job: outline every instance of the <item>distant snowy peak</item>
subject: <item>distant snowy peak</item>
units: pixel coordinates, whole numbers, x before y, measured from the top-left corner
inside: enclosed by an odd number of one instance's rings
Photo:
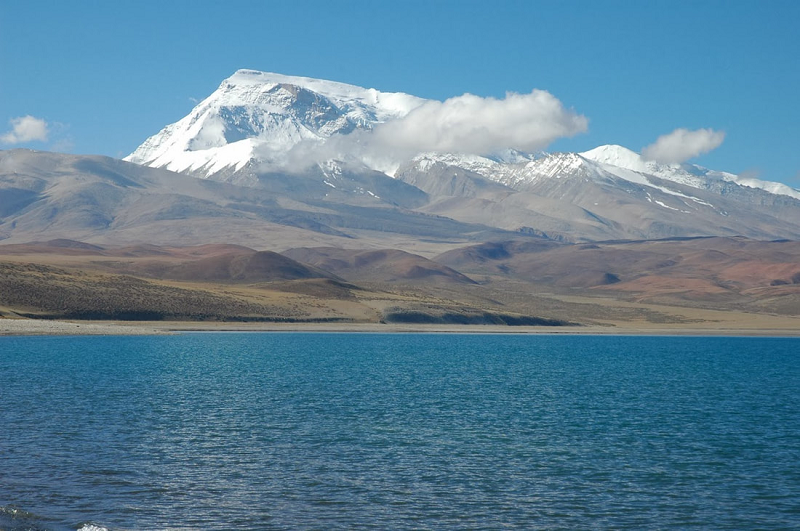
[[[596,179],[604,177],[594,165],[576,153],[556,153],[544,155],[538,158],[521,163],[510,165],[504,165],[501,171],[497,172],[494,180],[516,189],[521,189],[528,185],[544,179]]]
[[[639,154],[621,146],[615,145],[605,145],[579,154],[585,158],[600,163],[609,171],[625,179],[638,181],[638,177],[633,180],[628,172],[620,172],[617,168],[647,175],[652,175],[662,179],[695,188],[706,189],[715,181],[721,181],[732,182],[745,187],[761,189],[771,193],[800,199],[800,192],[784,184],[743,177],[730,173],[711,170],[692,164],[663,164],[643,159]]]
[[[154,167],[161,167],[180,172],[190,172],[207,176],[230,167],[239,170],[252,160],[270,154],[284,154],[301,141],[324,139],[336,134],[347,134],[356,129],[371,129],[374,125],[403,116],[426,101],[403,93],[383,93],[379,91],[336,82],[248,70],[240,70],[221,83],[218,89],[194,108],[187,116],[148,139],[125,160]]]
[[[707,181],[701,177],[689,173],[678,166],[667,166],[643,160],[638,154],[621,146],[608,145],[581,153],[555,153],[524,157],[518,156],[516,161],[510,162],[469,155],[437,154],[425,154],[417,156],[414,160],[418,170],[424,171],[434,163],[438,163],[463,168],[515,189],[522,189],[541,180],[552,179],[575,179],[607,182],[614,179],[620,179],[642,185],[651,186],[649,178],[653,176],[685,185],[702,188]]]
[[[695,188],[703,188],[706,182],[701,176],[686,170],[689,165],[669,164],[662,164],[652,161],[646,161],[638,153],[618,145],[605,145],[582,153],[581,156],[612,168],[608,168],[612,173],[616,173],[613,168],[619,168],[653,176]],[[619,177],[626,178],[625,174]]]
[[[473,155],[434,153],[427,153],[419,155],[413,159],[412,166],[415,170],[425,172],[437,164],[462,168],[488,179],[516,189],[524,189],[528,185],[543,179],[607,179],[612,176],[601,169],[599,164],[586,159],[575,153],[561,153],[533,155],[517,152],[511,158],[513,162],[506,161],[504,155],[489,158]]]
[[[722,174],[724,175],[723,179],[747,187],[761,189],[777,195],[785,195],[800,200],[800,190],[798,190],[781,183],[765,181],[754,178],[750,178],[727,174]],[[732,178],[727,178],[729,176]]]
[[[413,158],[412,163],[419,171],[426,171],[436,164],[459,167],[479,174],[485,176],[497,170],[502,163],[483,156],[445,153],[422,153]]]
[[[750,178],[742,178],[733,174],[715,171],[689,164],[663,164],[645,160],[638,154],[622,146],[606,145],[581,153],[555,153],[536,156],[518,153],[514,162],[509,162],[496,157],[491,158],[469,155],[429,153],[419,155],[411,162],[418,171],[426,171],[436,163],[463,168],[491,180],[519,190],[525,189],[543,180],[554,179],[576,179],[597,182],[608,182],[618,179],[664,191],[663,186],[654,181],[653,177],[692,188],[707,190],[720,181],[734,183],[745,187],[761,189],[771,193],[800,199],[800,192],[780,183],[768,182]]]
[[[588,151],[580,153],[581,156],[587,159],[602,163],[625,168],[636,171],[648,172],[649,168],[639,154],[622,146],[616,145],[603,145]]]

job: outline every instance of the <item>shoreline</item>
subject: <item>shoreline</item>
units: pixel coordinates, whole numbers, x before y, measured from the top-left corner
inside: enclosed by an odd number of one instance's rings
[[[0,336],[135,335],[167,335],[183,333],[244,332],[307,332],[330,333],[417,333],[570,335],[598,335],[621,336],[631,335],[652,336],[719,336],[742,337],[800,337],[800,328],[733,328],[706,326],[701,323],[680,326],[658,325],[651,323],[610,323],[606,325],[564,326],[445,325],[358,323],[267,323],[167,321],[142,322],[136,321],[69,321],[26,319],[0,319]]]

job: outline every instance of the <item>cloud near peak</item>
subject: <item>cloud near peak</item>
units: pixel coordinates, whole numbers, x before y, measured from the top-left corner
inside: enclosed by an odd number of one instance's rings
[[[360,130],[344,135],[335,135],[325,140],[301,142],[292,149],[285,163],[287,169],[300,169],[313,163],[333,159],[355,158],[364,161],[402,162],[424,152],[436,152],[487,155],[509,148],[530,152],[541,150],[557,139],[574,136],[588,130],[588,118],[570,109],[566,109],[558,99],[547,91],[534,90],[529,94],[507,93],[503,100],[466,94],[443,101],[428,101],[401,118],[376,125],[372,130]]]
[[[530,94],[507,93],[505,99],[485,98],[469,94],[451,98],[443,102],[429,101],[402,118],[378,126],[374,129],[372,141],[387,148],[394,147],[414,154],[428,151],[487,155],[509,147],[523,151],[536,151],[544,148],[558,138],[569,137],[587,131],[589,119],[563,107],[558,99],[548,92],[534,89]]]
[[[691,131],[684,128],[679,128],[668,134],[660,136],[654,143],[642,149],[641,155],[647,160],[651,160],[662,163],[682,163],[701,154],[708,153],[721,145],[725,137],[725,132],[707,128]]]
[[[45,120],[28,115],[10,119],[11,130],[0,137],[0,142],[7,144],[18,144],[34,141],[47,142],[49,133],[49,125]]]

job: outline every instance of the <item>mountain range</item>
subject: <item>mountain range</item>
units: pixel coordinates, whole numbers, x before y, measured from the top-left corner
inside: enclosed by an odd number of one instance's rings
[[[451,153],[381,154],[369,149],[370,133],[428,106],[429,101],[402,93],[389,93],[333,82],[240,69],[182,119],[149,138],[125,160],[18,150],[0,152],[0,239],[15,242],[67,238],[103,243],[201,244],[222,239],[227,242],[278,250],[303,244],[351,248],[354,240],[364,249],[392,247],[431,256],[463,243],[515,237],[543,238],[567,242],[707,236],[744,236],[757,239],[800,239],[800,192],[785,185],[753,180],[688,164],[658,164],[620,146],[604,146],[582,153],[526,153],[509,149],[490,155]]]
[[[782,184],[759,181],[689,164],[660,164],[620,146],[606,145],[581,153],[529,153],[507,148],[494,153],[418,152],[384,149],[385,127],[421,112],[432,103],[417,97],[319,80],[240,70],[182,119],[151,137],[125,159],[19,150],[0,151],[0,253],[2,260],[0,314],[177,319],[334,320],[457,323],[603,322],[603,316],[613,314],[615,322],[643,318],[652,323],[681,323],[708,319],[665,306],[797,316],[800,284],[800,192]],[[131,289],[142,294],[138,300],[125,300]],[[69,305],[47,299],[52,291]]]
[[[800,192],[785,185],[750,179],[689,164],[659,164],[623,147],[607,145],[582,153],[525,153],[508,149],[488,156],[460,153],[385,154],[368,149],[372,130],[420,111],[429,101],[402,93],[386,93],[341,83],[240,69],[184,118],[152,136],[124,160],[151,167],[167,169],[206,179],[255,188],[312,186],[325,203],[355,203],[403,208],[513,232],[532,233],[572,242],[620,238],[643,239],[679,236],[740,235],[756,238],[797,238],[800,234]]]

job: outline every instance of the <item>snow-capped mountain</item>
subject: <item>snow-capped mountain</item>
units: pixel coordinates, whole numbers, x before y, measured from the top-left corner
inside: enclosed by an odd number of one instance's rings
[[[426,101],[403,93],[387,93],[336,82],[240,69],[231,77],[223,81],[217,90],[199,104],[185,117],[149,138],[124,160],[144,165],[205,177],[226,169],[240,170],[252,161],[262,162],[285,155],[292,147],[305,140],[321,140],[337,134],[347,134],[359,129],[370,129],[376,124],[404,116]]]
[[[758,238],[793,238],[800,233],[800,192],[785,185],[751,179],[690,164],[659,164],[621,146],[606,145],[581,153],[526,153],[509,148],[489,156],[459,153],[420,153],[398,160],[372,158],[361,144],[379,124],[424,115],[430,101],[401,93],[387,93],[336,82],[240,69],[182,119],[146,140],[126,161],[184,173],[197,177],[269,189],[293,202],[311,196],[327,203],[399,207],[508,230],[543,233],[563,239],[646,238],[677,236],[742,234]],[[299,155],[312,158],[301,170],[288,163]],[[300,144],[311,149],[298,150]]]
[[[487,157],[429,153],[419,155],[412,161],[420,168],[425,168],[437,163],[460,167],[515,189],[522,190],[543,179],[589,179],[602,180],[614,177],[645,186],[658,186],[651,177],[688,187],[708,190],[721,183],[733,183],[744,187],[760,189],[775,194],[788,196],[800,200],[800,192],[784,184],[741,177],[730,173],[711,170],[692,164],[663,164],[643,159],[638,153],[617,145],[606,145],[581,153],[565,153],[543,154],[539,156],[528,155],[524,159],[520,155],[512,162]]]
[[[243,169],[250,163],[280,161],[294,146],[304,141],[322,141],[336,135],[347,135],[357,130],[369,130],[378,124],[403,117],[427,101],[404,93],[387,93],[337,82],[240,69],[222,83],[217,90],[199,104],[184,118],[149,138],[125,160],[139,164],[207,177],[225,171],[227,175]],[[534,155],[509,149],[491,158],[475,155],[433,153],[419,155],[413,160],[423,165],[438,162],[466,169],[513,188],[525,187],[537,179],[612,175],[631,182],[651,186],[648,175],[693,188],[708,189],[719,180],[800,199],[800,192],[782,184],[740,177],[730,173],[710,170],[691,164],[663,164],[645,160],[638,154],[621,146],[606,145],[578,154]],[[405,161],[395,161],[393,173]],[[385,171],[386,163],[379,168],[373,164],[373,169]]]
[[[625,172],[619,172],[619,168],[636,172],[640,174],[651,175],[670,181],[696,188],[708,189],[715,181],[722,181],[734,183],[745,187],[762,189],[774,194],[785,195],[800,200],[800,192],[784,184],[743,177],[726,172],[711,170],[692,164],[661,164],[654,161],[646,161],[638,154],[621,146],[607,145],[579,154],[583,157],[610,167],[610,171],[624,178]]]

